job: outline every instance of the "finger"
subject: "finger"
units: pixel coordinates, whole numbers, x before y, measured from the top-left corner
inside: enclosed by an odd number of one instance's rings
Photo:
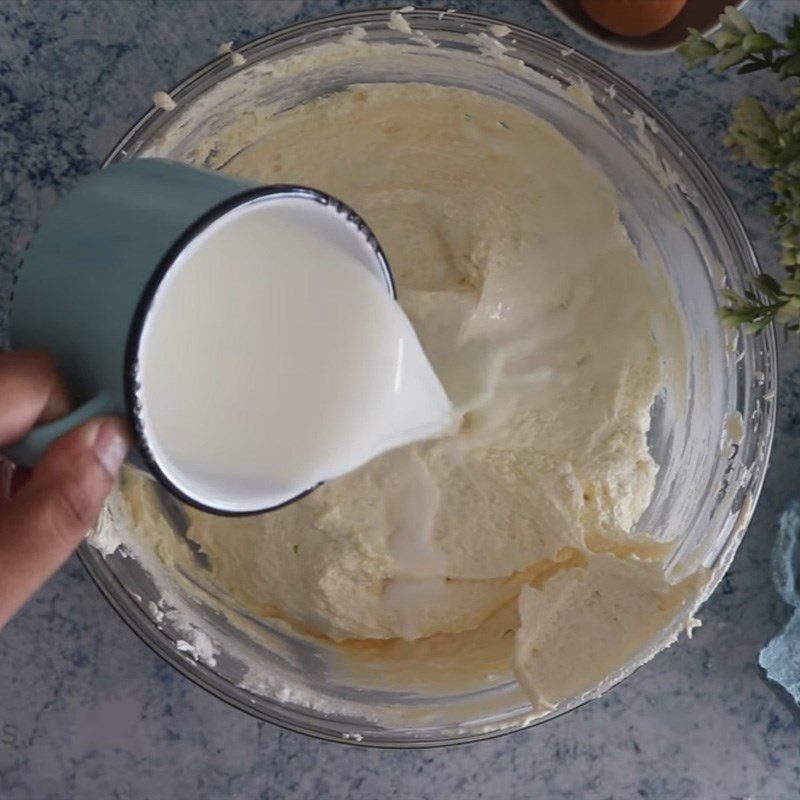
[[[58,371],[53,357],[43,350],[20,350],[0,353],[0,397],[3,403],[3,412],[0,416],[0,448],[18,440],[38,423],[51,421],[66,414],[70,408],[68,391],[65,381]]]
[[[103,417],[89,422],[57,440],[39,461],[25,484],[3,508],[0,523],[0,628],[10,618],[44,581],[48,579],[78,545],[94,523],[130,446],[130,434],[127,426],[122,420],[112,417]]]

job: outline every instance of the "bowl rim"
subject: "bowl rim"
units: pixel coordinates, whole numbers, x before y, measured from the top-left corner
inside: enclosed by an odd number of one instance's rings
[[[539,718],[528,715],[493,730],[416,738],[394,732],[395,738],[373,736],[354,725],[349,735],[340,723],[336,733],[320,724],[324,719],[322,714],[297,711],[271,698],[259,697],[259,701],[269,705],[269,712],[249,704],[225,691],[217,683],[231,684],[212,669],[167,645],[173,642],[143,612],[114,572],[104,566],[104,556],[85,541],[78,550],[79,559],[104,597],[133,632],[156,654],[190,681],[231,706],[282,729],[341,744],[378,749],[429,749],[484,741],[529,728],[571,712],[612,689],[644,664],[628,666],[598,693],[581,696],[555,712]],[[716,222],[730,238],[729,247],[740,255],[743,277],[759,272],[758,259],[738,213],[712,168],[666,114],[653,105],[643,91],[593,57],[571,47],[565,56],[563,42],[525,26],[482,14],[456,11],[447,14],[447,19],[460,22],[463,32],[487,31],[494,25],[508,26],[523,45],[551,58],[556,66],[581,67],[615,86],[616,91],[648,115],[681,151],[704,198],[711,202]],[[303,45],[302,35],[331,29],[340,35],[351,26],[385,21],[391,11],[409,8],[397,6],[351,10],[298,22],[249,40],[235,49],[245,54],[284,42]],[[708,593],[715,588],[730,563],[753,516],[765,480],[775,432],[776,403],[767,402],[761,441],[765,442],[750,491],[754,501],[742,512],[736,541],[726,542],[727,563]],[[231,68],[228,54],[215,57],[179,81],[168,93],[178,102],[206,79],[228,77],[244,67]],[[103,168],[128,157],[126,147],[168,112],[152,106],[136,121],[111,149],[102,163]],[[777,347],[773,325],[760,333],[761,357],[766,360],[770,377],[777,375]],[[427,8],[406,11],[414,23],[437,22],[444,9]],[[753,356],[754,342],[748,338],[743,345]],[[524,51],[514,54],[524,59]]]

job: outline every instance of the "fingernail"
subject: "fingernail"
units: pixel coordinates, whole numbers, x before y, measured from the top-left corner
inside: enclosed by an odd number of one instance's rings
[[[116,476],[130,448],[130,438],[123,422],[115,419],[109,419],[100,423],[100,427],[95,439],[93,447],[96,456],[105,469],[112,477]]]

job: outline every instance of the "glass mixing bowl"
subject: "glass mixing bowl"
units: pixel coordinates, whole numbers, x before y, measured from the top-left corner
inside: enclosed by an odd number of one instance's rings
[[[725,286],[741,291],[758,264],[736,213],[710,169],[676,128],[638,91],[598,63],[546,37],[514,25],[502,41],[507,53],[490,34],[499,21],[468,14],[416,11],[406,15],[416,34],[388,25],[387,10],[353,12],[303,24],[262,37],[243,46],[244,66],[222,55],[173,89],[175,111],[150,110],[128,133],[105,162],[156,154],[217,167],[251,142],[237,141],[222,153],[214,144],[234,119],[269,107],[285,109],[359,82],[413,81],[469,88],[519,104],[552,123],[608,176],[618,192],[622,219],[646,266],[675,296],[683,328],[681,363],[667,365],[667,384],[652,408],[651,450],[660,467],[654,496],[636,528],[660,535],[680,531],[679,543],[667,567],[676,578],[702,566],[711,576],[695,598],[698,604],[707,597],[728,567],[751,516],[763,480],[773,434],[776,361],[773,333],[746,339],[722,330],[714,314]],[[81,560],[112,605],[151,648],[193,681],[234,706],[278,725],[324,738],[390,747],[417,747],[476,740],[544,721],[604,692],[669,643],[687,621],[692,609],[688,607],[641,652],[590,690],[564,700],[548,715],[536,718],[509,670],[476,684],[398,685],[394,668],[379,651],[333,654],[329,644],[300,636],[272,620],[229,617],[201,599],[188,597],[182,584],[152,560],[131,557],[131,543],[118,546],[82,547]],[[124,510],[114,505],[107,510],[106,527],[125,534]],[[336,658],[359,661],[350,679],[332,665]],[[414,651],[393,656],[414,666]]]

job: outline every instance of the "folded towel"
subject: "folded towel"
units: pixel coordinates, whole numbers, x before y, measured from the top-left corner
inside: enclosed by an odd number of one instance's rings
[[[780,517],[778,538],[772,557],[773,580],[780,595],[795,611],[783,630],[760,652],[759,663],[766,673],[768,678],[784,687],[800,705],[800,501],[794,501]]]

